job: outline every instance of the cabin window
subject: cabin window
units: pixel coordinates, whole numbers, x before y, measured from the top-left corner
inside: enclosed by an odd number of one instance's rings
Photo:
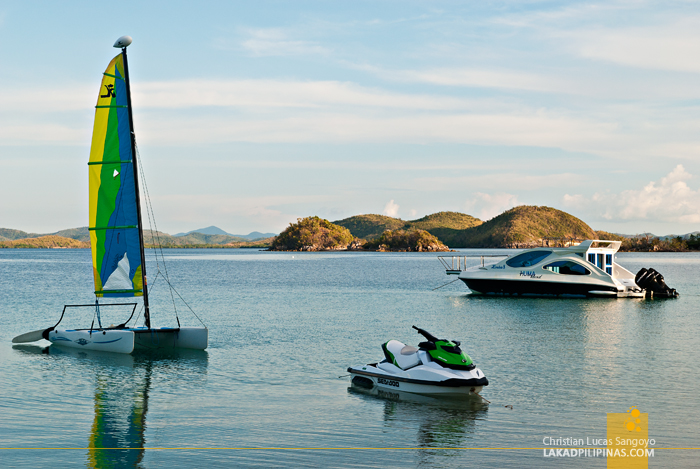
[[[570,261],[558,261],[547,265],[543,268],[551,271],[555,273],[566,275],[589,275],[590,271],[581,265],[577,263]]]
[[[593,253],[589,253],[588,256],[588,260],[590,263],[595,265],[595,259],[596,255]]]
[[[506,264],[511,267],[527,267],[532,266],[540,262],[550,255],[553,252],[549,250],[538,250],[536,251],[531,251],[520,254],[508,260],[506,260]]]

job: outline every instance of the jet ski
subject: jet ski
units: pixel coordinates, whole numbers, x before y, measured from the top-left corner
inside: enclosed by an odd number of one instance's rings
[[[390,340],[382,345],[385,358],[381,362],[347,368],[353,386],[366,389],[379,388],[388,390],[430,395],[453,396],[465,396],[479,393],[488,384],[488,380],[480,369],[475,366],[471,359],[460,347],[460,342],[437,338],[425,330],[412,326],[427,340],[419,343],[417,348],[395,340]]]

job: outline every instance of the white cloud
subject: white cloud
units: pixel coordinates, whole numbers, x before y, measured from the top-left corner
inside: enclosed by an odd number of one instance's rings
[[[382,89],[367,88],[350,82],[326,81],[303,81],[262,79],[263,80],[189,80],[162,82],[150,82],[133,85],[134,108],[167,109],[202,107],[243,107],[259,109],[272,108],[330,108],[341,105],[376,108],[390,108],[432,110],[451,110],[469,108],[474,105],[473,101],[443,96],[393,93]]]
[[[353,66],[357,68],[369,71],[383,78],[397,81],[425,83],[449,86],[465,86],[524,90],[544,92],[574,92],[574,88],[554,78],[516,70],[504,70],[469,68],[436,68],[420,70],[387,70],[371,66]]]
[[[395,203],[393,199],[386,204],[386,205],[384,209],[383,214],[390,217],[397,217],[399,208],[399,205]]]
[[[671,223],[692,224],[700,223],[700,190],[693,190],[686,182],[694,177],[686,171],[682,165],[678,165],[666,176],[657,181],[652,181],[639,190],[628,190],[617,193],[606,192],[602,193],[596,193],[589,198],[579,194],[572,195],[566,194],[563,199],[563,204],[568,207],[584,211],[599,219],[614,221],[644,221]]]
[[[263,29],[251,29],[246,31],[249,37],[241,42],[241,46],[246,50],[255,56],[261,57],[266,56],[287,56],[310,55],[326,55],[330,53],[329,49],[320,45],[316,42],[301,40],[290,37],[290,32],[282,29],[274,28],[267,28]]]
[[[519,205],[516,195],[500,192],[492,194],[477,192],[472,199],[467,200],[464,205],[466,212],[472,214],[477,213],[476,217],[484,221],[486,221],[500,214],[509,209]]]
[[[664,24],[630,28],[593,29],[571,33],[578,44],[579,53],[584,57],[604,60],[624,65],[642,68],[700,73],[700,63],[693,59],[700,56],[700,15]]]
[[[39,92],[36,87],[29,87],[23,88],[17,87],[0,89],[0,111],[5,112],[10,111],[24,113],[34,112],[40,114],[52,112],[59,112],[88,110],[93,112],[99,90],[99,81],[91,85],[61,85],[60,92],[50,93]]]
[[[528,174],[525,169],[521,172],[508,172],[490,171],[486,174],[481,173],[464,176],[445,176],[420,178],[412,181],[412,187],[423,191],[436,190],[446,187],[467,187],[475,189],[489,190],[499,188],[505,188],[509,190],[532,191],[543,187],[552,188],[568,188],[585,185],[588,180],[583,176],[571,173]]]

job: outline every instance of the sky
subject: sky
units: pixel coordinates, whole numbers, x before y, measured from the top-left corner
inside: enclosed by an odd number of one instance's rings
[[[681,234],[700,230],[700,5],[695,1],[436,1],[176,1],[120,2],[78,1],[47,2],[2,0],[0,8],[0,227],[43,233],[87,225],[87,165],[95,104],[103,70],[119,51],[111,46],[123,34],[134,38],[128,49],[136,140],[158,229],[171,234],[214,225],[230,233],[279,232],[298,218],[315,215],[333,221],[359,214],[376,213],[412,220],[440,211],[459,211],[487,220],[517,205],[546,205],[574,214],[595,229],[619,233]]]

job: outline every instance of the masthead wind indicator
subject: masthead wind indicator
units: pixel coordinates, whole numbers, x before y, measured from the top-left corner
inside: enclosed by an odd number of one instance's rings
[[[118,48],[124,48],[128,46],[132,43],[132,38],[126,35],[121,37],[114,43],[113,47]]]

